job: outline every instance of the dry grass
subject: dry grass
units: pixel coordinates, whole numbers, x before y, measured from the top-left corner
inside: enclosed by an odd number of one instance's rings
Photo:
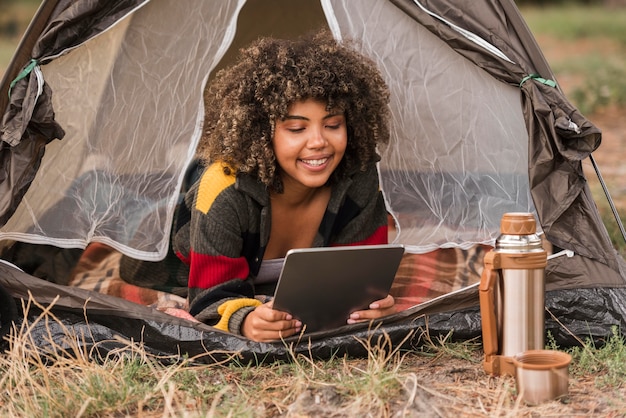
[[[9,348],[0,358],[0,417],[156,417],[236,416],[343,417],[361,416],[384,417],[416,417],[623,416],[626,404],[623,373],[613,376],[611,381],[599,380],[599,375],[610,376],[596,348],[586,346],[584,355],[575,356],[581,363],[571,365],[570,396],[536,406],[524,405],[516,395],[514,377],[491,377],[483,372],[481,347],[478,341],[452,342],[448,337],[432,339],[426,330],[416,330],[424,344],[415,350],[405,351],[392,347],[388,337],[360,341],[369,353],[366,358],[337,357],[322,361],[302,355],[293,355],[291,361],[261,366],[240,363],[236,352],[227,361],[208,365],[199,363],[197,358],[160,358],[146,353],[140,342],[118,341],[120,350],[101,357],[87,335],[77,335],[71,327],[63,327],[63,335],[53,335],[49,323],[62,324],[49,307],[38,306],[32,299],[24,309],[42,311],[33,321],[23,323],[8,339]],[[616,342],[606,357],[618,353],[617,361],[623,361],[624,344]],[[47,330],[43,336],[33,332],[37,328]]]

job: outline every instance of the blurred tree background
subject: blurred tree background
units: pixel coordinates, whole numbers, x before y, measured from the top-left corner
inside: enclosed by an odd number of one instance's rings
[[[41,0],[0,0],[0,77],[2,76],[12,57],[22,36],[40,4]]]

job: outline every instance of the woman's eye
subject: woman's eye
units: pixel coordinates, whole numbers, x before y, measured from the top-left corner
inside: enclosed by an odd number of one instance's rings
[[[345,121],[343,117],[332,117],[327,120],[325,126],[327,129],[331,129],[334,130],[339,129],[344,125]]]
[[[334,119],[336,120],[328,121],[328,122],[325,126],[326,128],[335,130],[343,127],[345,123],[344,120],[340,120]]]
[[[304,128],[300,127],[301,128],[288,128],[289,131],[295,133],[301,132],[304,131]]]

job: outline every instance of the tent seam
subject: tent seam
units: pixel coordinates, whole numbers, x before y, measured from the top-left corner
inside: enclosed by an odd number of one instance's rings
[[[476,34],[459,26],[454,24],[446,19],[427,9],[417,0],[412,1],[422,10],[429,15],[439,20],[457,32],[470,41],[486,50],[492,54],[512,64],[517,64],[509,58],[498,48]]]

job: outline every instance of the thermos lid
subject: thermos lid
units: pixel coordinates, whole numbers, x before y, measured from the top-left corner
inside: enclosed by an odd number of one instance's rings
[[[504,252],[526,252],[543,251],[542,243],[540,238],[536,233],[536,222],[534,216],[529,213],[520,213],[513,212],[509,213],[505,213],[501,219],[501,234],[496,241],[495,249]]]
[[[501,219],[500,229],[502,234],[509,235],[528,235],[535,234],[536,230],[536,222],[534,216],[529,213],[519,213],[513,212],[511,213],[505,213]]]

